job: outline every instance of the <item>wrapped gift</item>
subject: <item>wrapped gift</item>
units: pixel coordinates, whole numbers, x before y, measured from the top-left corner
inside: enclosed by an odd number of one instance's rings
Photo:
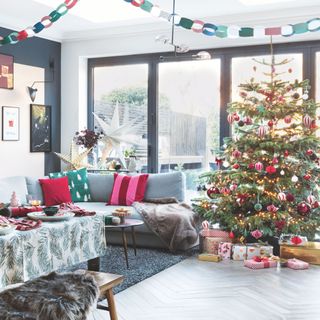
[[[199,260],[202,261],[216,262],[220,262],[222,259],[220,255],[210,254],[200,254],[198,257]]]
[[[204,240],[203,247],[203,251],[204,253],[215,254],[217,255],[218,253],[219,245],[220,243],[225,241],[225,238],[211,237],[205,237]]]
[[[247,254],[246,259],[249,260],[253,258],[255,256],[271,256],[273,253],[273,247],[269,245],[267,245],[256,243],[252,243],[254,244],[247,244]]]
[[[228,232],[223,231],[219,229],[212,229],[206,228],[202,230],[201,229],[199,236],[200,236],[199,245],[200,252],[204,252],[216,254],[218,253],[218,246],[220,242],[231,242],[231,240]],[[206,239],[208,238],[216,238],[216,241],[210,240],[211,245],[213,242],[217,243],[214,245],[215,249],[212,249],[208,243]]]
[[[223,260],[227,260],[231,259],[232,249],[232,243],[228,242],[221,242],[220,244],[219,242],[218,253],[221,257]]]
[[[304,246],[280,245],[280,257],[284,259],[291,259],[295,258],[309,263],[312,264],[320,265],[320,243],[318,242],[309,242]]]
[[[200,231],[200,236],[205,237],[214,237],[221,238],[230,239],[229,234],[228,232],[218,229],[213,229],[207,228]]]
[[[241,261],[246,260],[247,254],[247,249],[246,245],[242,244],[234,244],[232,250],[232,259],[237,261]]]
[[[293,258],[295,259],[289,259],[287,262],[287,267],[296,270],[301,270],[308,269],[309,267],[309,263]]]
[[[277,261],[266,257],[262,258],[256,257],[254,259],[246,260],[244,262],[244,266],[251,269],[261,269],[268,268],[277,267]]]
[[[302,246],[306,246],[308,242],[307,237],[298,235],[288,234],[283,234],[280,236],[279,243],[280,244],[287,245]]]

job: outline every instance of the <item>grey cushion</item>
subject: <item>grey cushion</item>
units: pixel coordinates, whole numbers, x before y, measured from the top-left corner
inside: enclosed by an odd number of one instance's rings
[[[0,202],[2,202],[6,203],[10,202],[11,196],[14,190],[16,193],[18,198],[22,203],[26,203],[27,188],[26,181],[25,177],[21,176],[17,176],[15,177],[11,177],[0,179]]]
[[[150,174],[148,179],[146,191],[145,195],[145,199],[161,198],[170,197],[174,197],[180,201],[185,201],[185,175],[181,172],[169,172],[171,173]]]
[[[48,177],[35,178],[33,177],[26,177],[26,181],[27,185],[28,195],[32,196],[32,199],[37,200],[41,200],[41,204],[43,204],[44,203],[43,194],[41,186],[39,182],[39,179],[48,179]]]
[[[114,178],[112,174],[102,175],[104,174],[90,174],[89,172],[88,176],[89,186],[91,197],[91,201],[96,202],[102,202],[106,203],[109,199],[112,191]]]

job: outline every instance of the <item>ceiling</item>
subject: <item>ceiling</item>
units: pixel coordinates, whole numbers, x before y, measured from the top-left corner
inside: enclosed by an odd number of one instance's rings
[[[168,22],[160,20],[122,0],[81,0],[69,13],[52,26],[39,34],[42,37],[61,41],[84,40],[90,38],[126,33],[145,32],[152,30],[162,30],[168,28]],[[314,0],[215,0],[176,0],[176,10],[181,15],[192,18],[206,19],[206,21],[214,23],[237,24],[241,26],[253,24],[254,25],[272,25],[272,23],[294,23],[320,16],[320,0]],[[35,23],[42,17],[48,14],[64,0],[0,0],[1,7],[0,16],[0,26],[20,30]],[[153,0],[152,2],[159,5],[163,10],[171,12],[172,0]]]

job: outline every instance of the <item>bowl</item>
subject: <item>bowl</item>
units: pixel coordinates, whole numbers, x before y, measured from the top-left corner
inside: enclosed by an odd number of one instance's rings
[[[59,208],[57,207],[45,207],[43,210],[46,215],[49,216],[54,216],[59,210]]]

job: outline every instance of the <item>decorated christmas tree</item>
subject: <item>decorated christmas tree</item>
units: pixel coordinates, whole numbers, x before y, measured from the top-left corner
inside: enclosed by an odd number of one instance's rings
[[[319,149],[319,139],[316,135],[317,105],[314,101],[309,99],[308,90],[310,89],[308,80],[290,82],[280,80],[282,73],[278,72],[279,66],[290,62],[286,59],[277,63],[271,54],[271,62],[254,60],[260,64],[265,71],[268,81],[259,83],[252,79],[248,82],[240,85],[240,101],[230,103],[228,111],[228,122],[233,128],[232,138],[224,138],[224,144],[216,159],[219,170],[208,172],[199,177],[203,184],[199,189],[207,188],[207,198],[194,203],[195,210],[212,223],[219,223],[221,229],[227,230],[237,238],[251,236],[258,238],[265,236],[276,236],[282,233],[305,235],[312,239],[315,234],[320,222],[319,194],[318,179],[320,170],[318,153]],[[293,72],[289,67],[288,72]]]

